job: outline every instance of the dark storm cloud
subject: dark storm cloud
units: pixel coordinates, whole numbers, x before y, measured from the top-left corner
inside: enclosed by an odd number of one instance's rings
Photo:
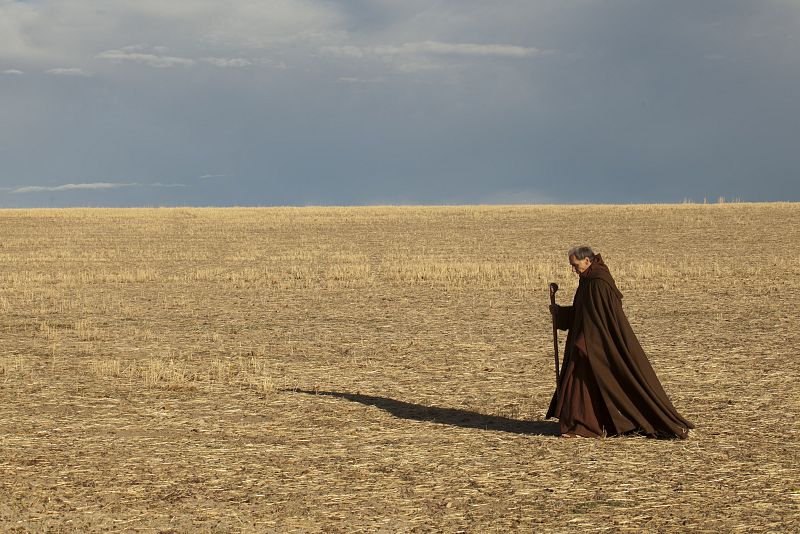
[[[793,102],[800,89],[800,6],[794,2],[682,1],[419,2],[415,1],[289,2],[111,2],[100,11],[90,2],[71,1],[56,3],[0,2],[0,119],[0,205],[187,205],[520,202],[656,202],[740,197],[746,200],[800,200],[800,156],[794,146],[800,123],[800,112]],[[187,187],[67,188],[63,185],[96,184],[182,184]],[[16,195],[10,191],[26,187],[43,188]]]
[[[570,21],[576,25],[565,28],[579,57],[578,64],[563,71],[559,83],[548,84],[553,109],[546,119],[557,136],[551,143],[552,164],[588,195],[579,196],[614,201],[621,196],[640,200],[728,195],[755,200],[798,198],[800,189],[788,187],[783,179],[800,161],[788,145],[798,132],[798,113],[789,106],[789,96],[800,89],[796,27],[800,10],[790,3],[704,2],[674,3],[620,3],[611,9],[598,5]]]

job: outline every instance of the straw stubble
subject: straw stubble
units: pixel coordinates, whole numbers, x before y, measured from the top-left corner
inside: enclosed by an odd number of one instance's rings
[[[722,205],[76,210],[9,210],[0,212],[4,236],[0,249],[2,355],[0,361],[0,529],[8,531],[380,531],[613,531],[784,532],[798,529],[798,441],[800,360],[796,357],[800,319],[800,208],[795,204],[728,204]],[[559,301],[566,304],[577,285],[564,255],[569,247],[585,242],[602,252],[625,296],[625,309],[668,393],[680,411],[698,426],[687,442],[643,439],[558,440],[553,422],[541,421],[553,390],[552,347],[547,288],[550,281],[560,284]]]

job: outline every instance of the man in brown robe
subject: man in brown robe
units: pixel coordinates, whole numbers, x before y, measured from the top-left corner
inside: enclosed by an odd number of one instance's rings
[[[594,437],[636,433],[662,438],[687,438],[689,429],[694,427],[678,413],[667,396],[637,339],[623,311],[621,302],[622,296],[601,256],[585,246],[571,249],[568,254],[571,265],[580,278],[572,306],[553,306],[551,311],[555,316],[557,328],[569,331],[559,385],[548,409],[547,417],[559,418],[562,437]]]

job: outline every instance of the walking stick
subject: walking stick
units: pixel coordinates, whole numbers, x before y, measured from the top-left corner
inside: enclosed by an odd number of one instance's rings
[[[549,287],[550,291],[550,300],[552,308],[551,314],[552,318],[555,365],[556,387],[556,393],[557,399],[560,398],[560,384],[559,361],[559,353],[557,327],[555,305],[555,295],[558,290],[558,285],[555,283],[550,283]]]

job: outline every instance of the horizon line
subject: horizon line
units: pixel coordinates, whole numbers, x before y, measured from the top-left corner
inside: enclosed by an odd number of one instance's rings
[[[398,203],[352,204],[301,204],[247,205],[164,205],[112,206],[73,206],[51,207],[40,206],[32,207],[0,207],[0,211],[72,210],[127,210],[192,209],[204,210],[217,209],[327,209],[392,208],[453,208],[474,207],[478,208],[541,207],[624,207],[647,206],[723,206],[777,204],[798,204],[800,200],[781,200],[761,201],[725,200],[720,202],[696,202],[692,201],[670,202],[630,202],[616,203],[600,202],[596,203],[574,202],[522,203]]]

